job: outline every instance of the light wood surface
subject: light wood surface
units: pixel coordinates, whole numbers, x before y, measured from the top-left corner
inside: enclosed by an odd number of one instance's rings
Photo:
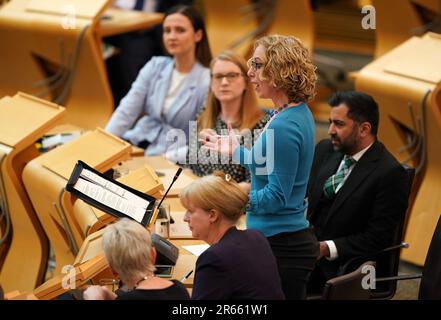
[[[205,15],[206,26],[211,49],[213,54],[215,55],[225,50],[229,49],[234,51],[245,57],[249,54],[255,37],[245,37],[250,33],[254,31],[257,27],[257,22],[254,13],[244,14],[244,8],[252,2],[248,0],[226,0],[220,1],[204,0],[203,4]],[[232,48],[232,44],[244,37],[243,42],[234,48]]]
[[[413,5],[410,0],[390,0],[386,1],[382,0],[372,0],[372,3],[375,8],[376,18],[376,27],[375,31],[376,35],[376,40],[375,57],[378,58],[410,38],[412,35],[412,31],[422,26],[423,22],[416,9]]]
[[[312,57],[314,45],[315,26],[313,13],[310,2],[309,0],[277,0],[275,6],[275,12],[273,20],[265,34],[269,34],[292,35],[300,39],[309,51]],[[293,19],[293,14],[295,11],[295,19]]]
[[[61,1],[47,0],[30,0],[26,6],[26,11],[34,12],[42,14],[51,14],[61,16],[65,16],[68,8],[74,8],[76,17],[83,19],[94,19],[96,16],[101,14],[105,8],[105,7],[108,2],[107,0],[96,0],[92,1],[88,0],[65,0]]]
[[[46,125],[48,120],[62,113],[65,109],[62,107],[45,100],[39,99],[25,93],[19,92],[11,99],[7,98],[3,100],[0,100],[0,138],[2,143],[11,147],[16,147],[24,140],[28,140],[27,138],[37,129]]]
[[[47,281],[42,285],[35,289],[33,293],[39,300],[50,300],[55,298],[71,289],[79,288],[94,277],[110,268],[104,255],[100,254],[81,264],[75,266],[73,270],[65,274],[61,274]]]
[[[179,167],[168,160],[163,156],[146,156],[144,157],[136,157],[124,162],[122,166],[129,170],[133,170],[142,166],[147,165],[155,170],[166,191],[173,179]],[[172,187],[169,192],[168,197],[178,197],[181,190],[197,178],[189,169],[184,169],[177,180]]]
[[[115,9],[104,11],[110,4],[111,0],[99,0],[95,1],[85,0],[12,0],[0,8],[0,41],[7,44],[7,50],[0,50],[0,97],[14,94],[19,90],[32,94],[39,95],[49,100],[56,100],[68,108],[64,122],[82,128],[91,130],[98,126],[105,127],[114,109],[114,102],[109,84],[101,46],[103,37],[148,28],[162,21],[162,15],[153,13],[131,12]],[[52,78],[50,82],[44,80]]]
[[[28,163],[23,172],[23,181],[42,225],[45,230],[55,254],[56,260],[55,274],[59,274],[64,265],[72,264],[77,251],[84,239],[84,235],[73,213],[74,199],[70,194],[63,190],[77,161],[81,160],[101,172],[105,172],[122,161],[129,158],[131,149],[129,144],[101,130],[97,129],[47,153]]]
[[[0,261],[0,282],[5,292],[14,290],[25,291],[31,290],[43,281],[49,249],[46,236],[27,194],[21,178],[23,169],[26,163],[39,156],[34,143],[59,122],[64,112],[64,108],[19,92],[13,97],[0,99],[0,152],[2,160],[0,164],[1,175],[0,180],[4,194],[0,196],[6,204],[7,212],[11,220],[12,238],[4,261]]]
[[[96,30],[101,12],[110,4],[110,0],[88,1],[83,0],[79,1],[68,0],[58,1],[59,7],[51,1],[13,0],[0,8],[0,42],[9,44],[7,50],[0,50],[0,96],[13,94],[19,90],[32,94],[41,94],[45,98],[51,100],[58,97],[60,103],[67,107],[67,113],[63,121],[87,129],[93,129],[97,126],[105,126],[113,111],[113,100],[101,51],[101,39]],[[51,77],[53,81],[44,84],[43,80]],[[73,8],[78,15],[73,16],[69,8]],[[38,11],[29,8],[39,6]]]
[[[40,159],[42,166],[67,180],[70,176],[74,167],[79,159],[98,168],[110,168],[114,165],[109,165],[109,163],[115,164],[122,162],[121,159],[129,158],[127,155],[130,150],[130,144],[122,140],[99,128],[95,130],[86,133],[79,138],[61,146],[52,152],[49,152]]]
[[[392,60],[385,66],[384,71],[388,73],[395,74],[402,77],[413,79],[429,83],[435,85],[441,82],[441,60],[438,55],[433,53],[441,53],[441,41],[438,41],[431,37],[428,39],[415,37],[400,46],[400,50],[402,53],[400,59]],[[413,63],[405,63],[411,61]]]
[[[101,18],[99,31],[102,37],[111,36],[115,35],[143,29],[148,29],[156,25],[161,23],[163,18],[163,14],[159,13],[150,13],[139,11],[128,10],[124,10],[113,8],[108,8],[105,12]]]

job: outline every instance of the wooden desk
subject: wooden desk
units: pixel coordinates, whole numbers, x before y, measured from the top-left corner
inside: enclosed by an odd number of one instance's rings
[[[112,36],[133,31],[147,29],[161,23],[163,18],[163,14],[159,13],[150,13],[139,11],[128,10],[124,10],[113,8],[108,8],[105,12],[100,21],[100,25],[99,32],[102,37]]]
[[[0,8],[0,41],[9,45],[0,51],[0,96],[13,94],[18,90],[37,95],[66,106],[66,115],[63,122],[75,125],[82,128],[91,130],[98,126],[104,127],[113,112],[113,98],[107,78],[105,66],[101,50],[101,40],[97,31],[99,19],[106,7],[110,4],[110,0],[63,0],[56,3],[52,0],[12,0]],[[75,19],[67,13],[69,8],[73,8],[76,14]]]
[[[187,280],[183,282],[186,288],[193,288],[194,274],[196,262],[198,257],[189,252],[183,248],[183,246],[190,245],[195,245],[206,244],[201,240],[188,239],[190,240],[169,240],[179,248],[179,256],[175,267],[173,273],[172,278],[175,279],[180,280],[189,273],[189,271],[193,270],[193,272]]]
[[[163,156],[146,156],[144,157],[136,157],[129,160],[123,163],[123,167],[125,167],[130,170],[134,170],[144,165],[147,165],[154,169],[158,176],[162,182],[166,190],[171,183],[175,174],[179,167],[175,164],[169,161]],[[178,197],[181,190],[197,178],[189,169],[184,169],[183,171],[169,192],[169,197]]]
[[[114,109],[114,102],[107,76],[101,46],[103,37],[150,27],[162,21],[162,15],[111,9],[104,14],[104,10],[110,5],[111,0],[12,0],[0,8],[0,42],[8,45],[0,50],[0,97],[15,94],[18,90],[36,95],[66,106],[66,115],[62,122],[93,131],[96,126],[105,127]],[[103,14],[112,18],[102,19]],[[75,10],[69,14],[70,9]]]
[[[30,161],[39,155],[34,143],[59,122],[65,111],[64,107],[18,92],[14,97],[6,97],[0,100],[0,198],[4,203],[4,208],[11,221],[12,237],[7,245],[9,249],[4,257],[4,261],[0,261],[0,282],[6,293],[13,290],[26,291],[32,290],[44,280],[49,249],[47,238],[31,203],[22,180],[23,167]]]
[[[55,274],[59,274],[64,266],[72,263],[79,248],[84,240],[84,236],[73,213],[74,199],[70,194],[65,192],[65,186],[77,161],[81,160],[99,171],[104,172],[130,157],[131,145],[100,129],[87,133],[76,139],[53,150],[28,163],[23,172],[23,181],[42,225],[45,230],[55,254],[56,260]]]

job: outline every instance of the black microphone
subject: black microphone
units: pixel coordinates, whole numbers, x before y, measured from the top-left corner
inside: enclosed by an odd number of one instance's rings
[[[151,235],[153,247],[157,250],[157,259],[156,264],[169,265],[175,265],[179,254],[179,250],[176,246],[166,239],[159,235],[155,233]],[[183,169],[179,168],[176,173],[171,183],[160,202],[158,208],[160,212],[165,210],[161,210],[161,205],[170,190],[172,186],[178,178],[181,173]],[[172,219],[170,215],[170,223],[174,223]]]
[[[163,197],[158,205],[159,210],[160,208],[160,207],[162,203],[166,197],[171,188],[175,182],[177,180],[183,169],[179,167],[171,183],[168,188]]]

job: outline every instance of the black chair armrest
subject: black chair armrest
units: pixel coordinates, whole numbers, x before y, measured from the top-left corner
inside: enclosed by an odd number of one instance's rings
[[[372,254],[355,257],[350,259],[342,266],[339,269],[338,275],[348,274],[347,273],[352,271],[354,270],[349,270],[349,267],[353,265],[355,262],[359,261],[361,262],[357,264],[355,268],[351,268],[351,269],[355,269],[360,265],[368,260],[376,260],[372,258],[374,258],[386,252],[404,248],[409,248],[409,244],[405,242],[400,242],[402,243],[389,247],[388,247],[377,252]]]
[[[415,274],[413,275],[406,275],[390,277],[377,278],[376,281],[377,282],[397,281],[403,280],[420,279],[422,278],[422,274]]]
[[[405,249],[409,248],[409,244],[405,242],[403,242],[397,245],[392,246],[379,251],[380,252],[375,253],[375,255],[378,255],[382,253],[398,249],[407,248]]]

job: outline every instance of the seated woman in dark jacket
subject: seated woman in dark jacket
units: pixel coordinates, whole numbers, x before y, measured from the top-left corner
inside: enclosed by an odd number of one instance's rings
[[[116,294],[103,286],[91,286],[84,292],[83,297],[86,300],[174,300],[189,299],[189,295],[183,284],[176,280],[171,281],[154,276],[154,262],[156,258],[156,252],[151,243],[151,237],[149,232],[137,222],[125,218],[107,227],[103,235],[103,245],[104,253],[113,272],[118,275],[129,291]]]
[[[275,258],[265,237],[258,230],[238,230],[235,226],[239,218],[243,215],[248,198],[247,195],[231,177],[220,172],[215,173],[197,180],[185,188],[181,194],[181,201],[187,210],[184,220],[189,224],[193,237],[206,241],[211,246],[197,259],[192,299],[284,299]]]

